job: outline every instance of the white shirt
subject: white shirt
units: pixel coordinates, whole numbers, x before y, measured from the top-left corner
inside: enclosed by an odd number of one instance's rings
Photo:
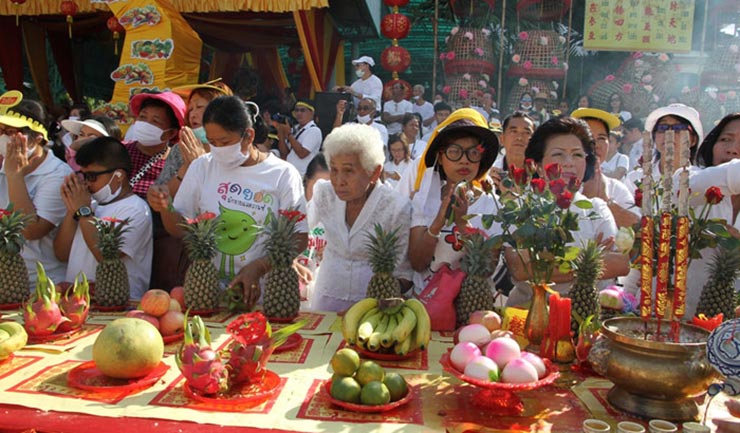
[[[641,216],[641,209],[635,205],[634,196],[634,191],[630,191],[628,187],[623,183],[616,179],[605,176],[604,177],[606,184],[606,195],[610,200],[627,210],[638,216]]]
[[[413,108],[411,103],[407,100],[401,100],[400,102],[396,102],[391,100],[385,102],[383,106],[383,112],[388,113],[393,116],[402,115],[406,113],[413,113]],[[387,123],[386,126],[389,135],[395,134],[399,134],[402,130],[402,124],[399,120],[399,122],[395,122]]]
[[[35,289],[37,278],[36,262],[41,262],[47,274],[53,281],[58,282],[64,281],[66,270],[66,264],[58,260],[55,256],[53,248],[53,242],[60,224],[66,212],[66,206],[62,200],[60,192],[64,177],[73,172],[69,166],[54,156],[51,152],[47,152],[44,160],[35,170],[24,177],[26,188],[36,210],[36,215],[52,224],[54,228],[42,238],[34,240],[26,240],[21,253],[28,269],[30,289]],[[0,170],[0,207],[7,208],[10,203],[7,179],[3,166]]]
[[[427,142],[422,140],[416,140],[415,142],[410,145],[411,157],[411,159],[418,159],[424,152],[427,146]]]
[[[376,129],[380,134],[382,139],[383,145],[384,150],[387,155],[388,139],[389,135],[386,126],[379,122],[380,121],[373,120],[369,125]]]
[[[381,100],[383,89],[383,84],[379,77],[373,74],[365,80],[361,78],[353,82],[350,86],[354,92],[362,93],[362,98],[353,97],[355,108],[359,105],[360,100],[366,98],[370,98],[374,100],[377,108],[381,106]]]
[[[305,213],[305,202],[301,177],[296,168],[271,154],[261,162],[251,166],[225,167],[213,160],[212,154],[208,153],[195,160],[186,173],[179,191],[185,191],[189,193],[177,193],[173,205],[184,218],[193,218],[202,213],[208,211],[215,213],[223,221],[221,231],[222,235],[217,238],[217,248],[219,252],[213,260],[222,279],[231,279],[245,265],[264,255],[265,237],[260,235],[258,227],[264,224],[270,213],[277,215],[278,211],[296,207],[300,212]],[[308,232],[305,219],[297,224],[298,231],[302,233]]]
[[[633,143],[629,153],[629,170],[633,170],[639,167],[639,161],[642,155],[643,151],[643,139],[641,138],[634,143]]]
[[[598,198],[589,199],[577,191],[569,210],[578,216],[579,229],[573,232],[574,241],[569,246],[583,247],[589,241],[597,238],[598,234],[603,234],[602,239],[606,239],[617,234],[617,227],[613,216],[606,203],[602,200]],[[506,303],[507,306],[519,306],[527,302],[532,296],[532,290],[528,282],[514,280],[514,287],[510,293]],[[554,284],[552,288],[562,294],[566,294],[570,289],[572,282]],[[589,200],[593,205],[593,209],[584,209],[578,208],[575,203],[580,200]],[[598,283],[600,288],[609,284],[613,280],[602,280]],[[595,217],[588,216],[592,212],[596,213]]]
[[[314,121],[310,121],[302,127],[296,126],[292,134],[295,138],[304,148],[310,152],[306,157],[302,158],[298,156],[292,148],[290,150],[286,158],[287,162],[291,163],[299,172],[302,177],[305,174],[307,166],[314,157],[319,153],[323,138],[321,130]]]
[[[122,260],[127,271],[130,289],[130,295],[132,299],[139,299],[149,288],[153,249],[152,220],[149,206],[145,201],[133,193],[129,197],[104,205],[93,203],[96,218],[110,217],[120,220],[130,219],[127,225],[130,229],[122,235],[123,239],[122,251],[125,255]],[[83,271],[90,281],[95,281],[96,271],[98,263],[83,237],[82,231],[78,225],[72,242],[66,274],[66,281],[73,281],[78,272]],[[89,224],[89,220],[83,219],[79,224]]]
[[[425,101],[420,106],[415,100],[412,105],[413,105],[413,112],[421,115],[423,121],[421,126],[422,128],[426,129],[427,127],[423,125],[423,123],[434,116],[434,109],[433,105],[429,102]]]
[[[618,168],[624,168],[626,173],[629,169],[629,158],[625,155],[621,153],[616,152],[610,159],[601,163],[601,171],[608,176],[611,177],[610,175],[614,173]]]
[[[309,302],[312,311],[341,311],[347,309],[354,303],[366,297],[367,286],[373,274],[369,261],[367,242],[367,235],[374,232],[374,224],[381,224],[385,230],[398,230],[397,234],[399,238],[397,265],[393,276],[411,281],[411,270],[407,256],[411,207],[409,201],[398,194],[388,185],[377,183],[364,205],[352,227],[348,228],[345,221],[346,203],[338,198],[330,182],[325,180],[319,180],[315,185],[314,194],[308,208],[308,223],[311,228],[320,222],[324,224],[326,244],[322,260],[315,277],[315,282]]]
[[[402,177],[411,161],[402,161],[398,164],[391,160],[385,163],[383,170],[386,172],[396,173]],[[398,181],[390,178],[387,178],[384,182],[389,184],[390,186],[394,187]]]

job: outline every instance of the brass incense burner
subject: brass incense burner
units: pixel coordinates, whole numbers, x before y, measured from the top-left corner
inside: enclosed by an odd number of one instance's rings
[[[719,377],[708,361],[706,355],[706,343],[709,332],[701,328],[686,324],[681,324],[680,339],[677,343],[667,337],[671,323],[662,321],[660,336],[656,336],[658,320],[652,319],[646,323],[641,319],[634,317],[617,317],[605,321],[602,326],[600,338],[591,349],[589,359],[595,371],[615,384],[607,396],[609,403],[618,409],[648,419],[657,418],[678,421],[697,420],[699,416],[698,406],[694,398],[706,392],[708,386]]]

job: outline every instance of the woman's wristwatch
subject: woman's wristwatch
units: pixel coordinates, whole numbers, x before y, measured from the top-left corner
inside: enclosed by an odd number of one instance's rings
[[[75,213],[73,217],[75,221],[78,221],[80,218],[85,217],[89,217],[94,216],[94,213],[90,206],[81,206]]]

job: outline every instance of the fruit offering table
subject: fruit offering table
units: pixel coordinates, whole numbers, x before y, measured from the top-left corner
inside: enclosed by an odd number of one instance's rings
[[[580,431],[583,419],[598,418],[609,422],[614,430],[617,422],[631,419],[609,407],[605,397],[611,385],[608,381],[562,368],[560,377],[553,385],[517,393],[524,403],[524,411],[519,416],[500,416],[480,408],[474,398],[480,390],[444,372],[439,360],[452,345],[452,335],[434,333],[429,349],[402,361],[376,361],[388,370],[402,374],[413,388],[413,396],[407,404],[385,413],[358,413],[345,410],[333,405],[323,385],[331,376],[330,361],[334,353],[344,345],[338,316],[332,313],[303,312],[299,315],[309,323],[299,332],[302,338],[283,351],[272,355],[267,368],[279,376],[279,383],[273,395],[254,407],[220,405],[188,398],[183,386],[184,380],[176,366],[174,354],[180,342],[166,344],[164,362],[169,368],[161,378],[149,387],[92,392],[74,388],[68,382],[68,371],[92,359],[92,346],[102,327],[123,313],[93,313],[83,329],[56,341],[31,344],[0,365],[0,432],[13,432],[31,428],[41,432],[88,432],[92,431],[185,433],[209,431],[209,426],[219,426],[220,432],[453,432],[493,432],[514,431],[571,432]],[[222,312],[204,319],[212,335],[214,348],[223,346],[227,338],[225,327],[233,317]],[[725,413],[719,396],[712,402],[709,417]],[[2,320],[22,321],[19,311],[3,311]]]

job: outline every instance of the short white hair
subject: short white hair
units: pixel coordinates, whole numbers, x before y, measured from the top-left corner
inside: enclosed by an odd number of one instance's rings
[[[363,124],[351,123],[347,123],[333,130],[326,138],[324,142],[324,154],[328,164],[330,164],[332,157],[339,155],[357,155],[361,165],[367,172],[373,172],[378,166],[382,166],[385,160],[385,155],[381,136],[378,130],[371,126]]]

